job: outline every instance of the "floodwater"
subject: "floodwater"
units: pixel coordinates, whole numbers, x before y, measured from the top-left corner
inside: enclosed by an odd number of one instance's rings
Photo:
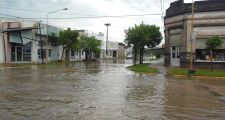
[[[61,65],[45,65],[41,66],[35,65],[30,65],[11,67],[13,66],[0,66],[0,120],[189,120],[193,119],[198,120],[225,120],[225,80],[194,80],[169,78],[165,77],[165,69],[160,67],[161,72],[157,75],[139,74],[128,70],[124,67],[131,65],[131,61],[117,60],[108,60],[106,61],[90,62],[88,63],[80,62]]]

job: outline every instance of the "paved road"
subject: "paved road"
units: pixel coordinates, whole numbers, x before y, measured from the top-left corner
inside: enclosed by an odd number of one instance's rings
[[[225,90],[225,81],[219,80],[191,80],[185,79],[179,80],[172,78],[165,78],[165,69],[157,63],[152,65],[160,67],[160,74],[156,75],[151,75],[139,74],[128,70],[124,67],[131,65],[131,61],[117,60],[108,60],[104,61],[85,63],[81,62],[68,64],[60,64],[39,66],[33,65],[14,67],[10,66],[0,69],[0,119],[3,120],[84,120],[167,120],[199,119],[206,120],[224,120],[225,116],[225,95],[223,94]]]

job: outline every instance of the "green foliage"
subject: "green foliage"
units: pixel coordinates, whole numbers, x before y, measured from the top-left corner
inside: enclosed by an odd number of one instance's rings
[[[218,36],[214,36],[210,38],[209,38],[206,43],[206,48],[210,50],[215,50],[221,47],[223,43],[223,40]]]
[[[74,49],[76,49],[78,44],[78,39],[77,39],[79,35],[79,33],[77,31],[73,30],[72,31],[69,27],[67,30],[61,31],[59,33],[59,37],[60,41],[59,39],[61,45],[65,48]]]
[[[60,30],[58,37],[55,33],[51,33],[50,37],[49,35],[49,40],[52,44],[52,45],[56,46],[60,46],[60,45],[64,47],[62,48],[73,49],[77,49],[78,47],[78,42],[79,42],[77,38],[78,38],[79,35],[77,31],[73,30],[72,31],[69,27],[67,30],[61,31]]]
[[[149,73],[157,73],[158,71],[158,69],[149,67],[149,64],[136,64],[138,65],[134,65],[127,67],[129,69],[136,72]]]
[[[93,52],[97,55],[101,54],[100,53],[100,51],[101,41],[96,39],[94,36],[89,37],[84,35],[81,35],[79,39],[80,39],[80,41],[79,45],[80,49],[83,49],[86,53],[87,54],[91,53],[92,52]],[[88,59],[90,58],[85,58]]]
[[[51,33],[51,34],[48,39],[53,46],[58,46],[62,44],[59,42],[61,42],[59,38],[60,37],[55,34],[55,33]]]
[[[61,61],[63,60],[64,50],[67,49],[78,49],[78,41],[79,43],[78,39],[79,33],[77,31],[73,30],[72,31],[69,27],[67,30],[61,31],[59,32],[59,36],[58,36],[55,34],[53,32],[49,38],[50,38],[50,43],[51,41],[52,45],[57,46],[62,46],[63,48],[62,52]]]
[[[129,45],[133,44],[134,46],[134,61],[136,65],[136,62],[137,52],[141,52],[139,53],[140,59],[140,64],[143,63],[143,57],[144,47],[147,46],[151,48],[155,47],[160,44],[160,43],[162,39],[162,35],[160,31],[160,27],[158,27],[154,25],[148,25],[141,23],[143,24],[137,25],[139,26],[135,25],[135,26],[128,29],[128,31],[126,31],[126,37],[125,42],[129,43],[127,44]]]
[[[160,44],[160,43],[162,39],[162,35],[160,31],[160,27],[158,27],[154,25],[150,25],[140,24],[139,26],[135,25],[135,27],[133,27],[129,28],[127,32],[126,33],[126,37],[125,41],[129,42],[128,43],[128,45],[133,44],[135,46],[139,46],[139,47],[147,45],[147,46],[152,48]]]
[[[225,77],[225,73],[224,75],[225,71],[223,70],[216,70],[212,72],[209,70],[201,69],[200,69],[196,70],[196,72],[192,75],[195,76],[202,76],[217,77]],[[168,74],[173,76],[174,75],[188,75],[188,70],[186,69],[177,68],[173,68],[168,70]]]

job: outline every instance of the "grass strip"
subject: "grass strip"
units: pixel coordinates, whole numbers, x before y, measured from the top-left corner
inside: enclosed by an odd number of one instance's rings
[[[217,77],[225,77],[225,70],[213,70],[212,72],[208,69],[196,69],[196,72],[193,74],[191,75],[196,76],[202,76]],[[172,68],[168,70],[168,74],[172,76],[177,75],[188,75],[188,69],[180,68]]]
[[[157,73],[158,71],[158,69],[150,67],[148,66],[151,64],[146,64],[148,63],[144,64],[138,64],[126,67],[128,68],[128,69],[136,72],[147,73]]]

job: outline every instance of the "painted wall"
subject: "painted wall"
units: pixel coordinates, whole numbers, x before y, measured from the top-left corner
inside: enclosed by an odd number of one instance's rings
[[[4,34],[0,33],[0,63],[4,63],[4,52],[3,41],[2,37],[3,39],[3,35]]]

